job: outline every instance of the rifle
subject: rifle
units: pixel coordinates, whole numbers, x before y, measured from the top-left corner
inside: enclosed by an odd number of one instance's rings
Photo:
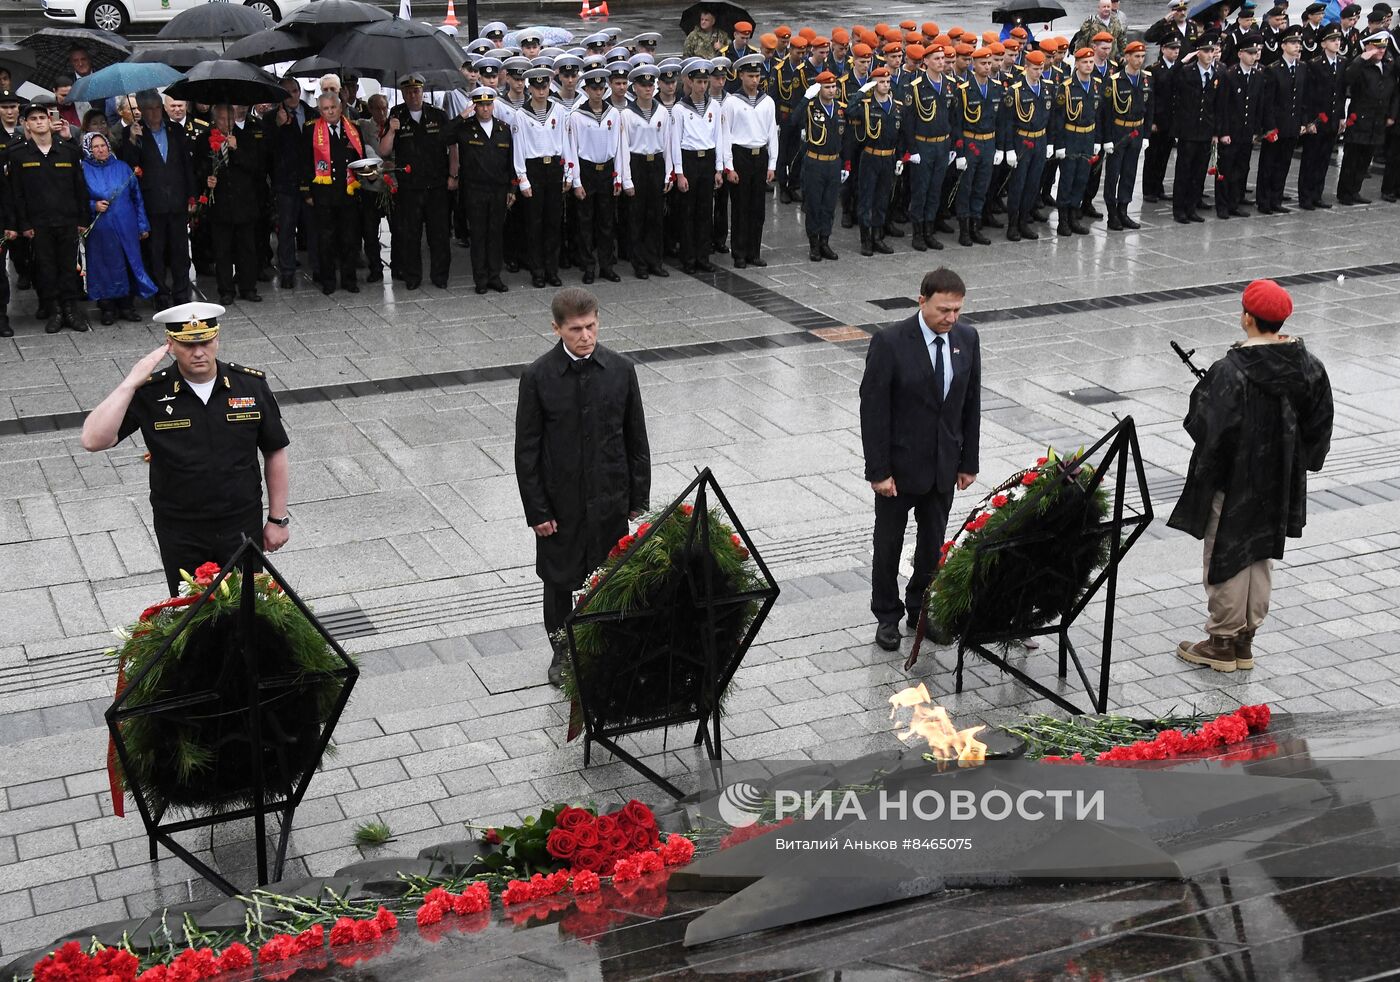
[[[1175,339],[1169,342],[1172,349],[1197,379],[1203,379],[1206,373],[1197,367],[1192,360],[1192,356],[1196,353],[1194,348],[1189,351],[1184,350]]]

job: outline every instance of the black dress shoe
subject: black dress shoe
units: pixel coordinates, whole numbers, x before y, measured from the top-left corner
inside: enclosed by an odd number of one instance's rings
[[[235,302],[236,296],[234,293],[220,293],[218,301],[220,305],[227,306]]]
[[[248,302],[257,303],[262,302],[263,298],[255,291],[248,291],[240,294],[240,299]],[[359,292],[356,290],[352,290],[352,292]]]
[[[735,258],[733,262],[733,267],[736,269],[743,269],[747,267],[747,262],[741,258]]]
[[[409,280],[407,279],[404,281],[406,289],[411,291],[420,289],[421,284],[421,280]]]
[[[1333,207],[1332,204],[1321,200],[1319,200],[1313,203],[1315,208],[1325,210],[1329,210]]]
[[[642,280],[648,279],[650,275],[646,269],[635,269],[634,274],[635,278]]]
[[[582,277],[582,281],[585,285],[592,284],[595,280],[595,274],[591,269],[584,272]]]
[[[1152,203],[1158,203],[1161,197],[1157,194],[1144,194],[1143,198],[1145,202]]]
[[[115,323],[115,317],[113,312],[109,309],[104,308],[100,310],[100,323],[105,326],[109,326]]]
[[[435,278],[431,281],[433,286],[440,289],[447,289],[448,285],[448,280],[444,278]]]
[[[1298,206],[1300,210],[1309,211],[1314,210],[1316,206],[1311,202],[1300,202]]]
[[[889,651],[898,650],[902,636],[897,622],[881,623],[877,629],[875,641],[883,649]]]
[[[716,272],[716,267],[707,260],[697,261],[695,265],[696,269],[705,272]]]
[[[121,320],[131,323],[141,323],[145,319],[135,311],[134,307],[129,306],[119,309],[118,315]]]
[[[488,291],[488,287],[484,285],[476,285],[475,288],[475,293],[479,295],[485,295]]]
[[[44,329],[46,334],[56,334],[61,330],[63,325],[62,318],[59,314],[55,312],[48,318]]]
[[[554,274],[545,278],[549,285],[555,287],[562,287],[562,282],[558,275]]]
[[[620,282],[621,278],[613,269],[603,269],[599,271],[598,275],[603,279],[610,282]]]
[[[532,286],[536,288],[543,288],[547,285],[544,276],[532,276]]]
[[[280,288],[285,289],[292,289],[294,286],[294,274],[282,274],[279,283]]]
[[[918,611],[912,611],[907,614],[905,623],[910,631],[916,631],[920,614]]]
[[[1227,220],[1231,217],[1231,213],[1227,210],[1217,209],[1216,216],[1218,220]]]
[[[1389,203],[1396,203],[1399,199],[1396,194],[1383,193],[1382,196],[1383,200]]]
[[[1368,205],[1372,203],[1371,199],[1356,194],[1352,199],[1352,203],[1359,205]]]
[[[514,273],[520,271],[520,263],[512,261],[507,261],[505,265],[508,272]]]
[[[1250,217],[1250,212],[1244,210],[1241,208],[1237,207],[1229,209],[1229,214],[1234,217]]]
[[[1204,223],[1205,220],[1203,216],[1196,212],[1191,212],[1188,216],[1188,220],[1191,222],[1200,223]]]
[[[383,274],[382,269],[372,271],[367,275],[366,280],[367,283],[379,283],[383,281]]]
[[[7,315],[0,320],[0,338],[9,338],[14,336],[14,332]]]
[[[664,278],[669,277],[669,270],[663,265],[648,266],[649,271],[651,275]]]
[[[729,247],[724,243],[720,243],[713,246],[712,252],[720,254],[729,254]]]
[[[761,268],[765,267],[768,265],[765,260],[758,258],[752,258],[748,260],[750,265]]]
[[[502,281],[498,278],[488,281],[488,287],[498,293],[504,293],[509,291],[509,287]]]
[[[557,688],[562,687],[562,672],[566,663],[567,657],[564,651],[556,649],[554,653],[549,667],[547,673],[549,684]]]
[[[356,281],[352,280],[342,284],[342,288],[347,292],[353,294],[357,294],[360,292],[358,284]]]
[[[1285,214],[1292,213],[1293,209],[1283,205],[1277,205],[1272,210],[1272,214]]]
[[[333,295],[336,289],[334,285],[330,284],[322,284],[322,293],[327,296]]]

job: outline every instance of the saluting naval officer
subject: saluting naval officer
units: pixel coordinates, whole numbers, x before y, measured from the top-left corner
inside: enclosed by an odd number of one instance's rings
[[[171,596],[177,595],[181,569],[189,571],[208,561],[223,563],[235,553],[245,534],[269,553],[288,542],[289,440],[275,399],[261,371],[218,360],[220,305],[193,302],[158,312],[155,321],[166,325],[167,342],[141,359],[124,379],[87,417],[80,437],[83,448],[91,453],[109,449],[139,429],[150,456],[154,529]],[[262,453],[268,493],[268,511],[263,519],[263,475],[256,460]],[[155,371],[168,353],[175,359],[175,365]]]

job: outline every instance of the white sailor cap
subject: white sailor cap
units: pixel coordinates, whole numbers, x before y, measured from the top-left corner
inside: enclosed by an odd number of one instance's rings
[[[586,87],[593,83],[600,83],[606,85],[610,72],[604,68],[594,68],[583,73],[582,78],[583,82]]]
[[[658,32],[644,32],[637,35],[633,40],[639,44],[648,44],[653,45],[661,43],[662,35]]]
[[[681,67],[681,73],[688,77],[698,76],[703,75],[707,76],[713,69],[713,64],[707,59],[695,57],[685,61]]]
[[[605,47],[609,44],[610,39],[606,32],[599,32],[589,35],[583,39],[583,43],[588,47]]]
[[[516,43],[523,46],[526,43],[532,41],[537,44],[543,44],[543,32],[537,28],[527,28],[518,32],[516,36]]]
[[[636,84],[640,82],[649,84],[654,83],[657,78],[659,73],[655,65],[647,64],[642,64],[632,69],[628,75],[629,82]]]
[[[762,55],[756,53],[752,53],[744,56],[734,61],[732,66],[736,72],[748,69],[760,70],[764,60]]]
[[[508,29],[506,24],[496,20],[485,25],[482,30],[482,37],[488,38],[497,34],[503,37],[507,33]]]

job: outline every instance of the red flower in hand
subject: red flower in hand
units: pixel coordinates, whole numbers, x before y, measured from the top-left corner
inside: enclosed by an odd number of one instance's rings
[[[1324,125],[1328,124],[1330,121],[1328,114],[1324,112],[1320,112],[1317,118],[1318,122]]]
[[[1279,132],[1277,129],[1273,129],[1265,135],[1265,140],[1270,143],[1278,141],[1279,136]]]

